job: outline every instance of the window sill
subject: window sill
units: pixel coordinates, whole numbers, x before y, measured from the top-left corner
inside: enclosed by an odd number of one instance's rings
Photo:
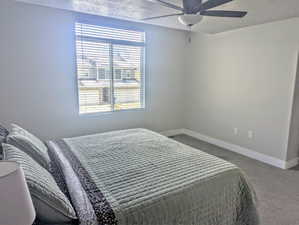
[[[146,110],[145,106],[144,108],[128,109],[118,110],[106,112],[100,112],[84,113],[79,113],[79,116],[82,117],[96,117],[110,115],[121,113],[128,112],[145,112],[145,108]]]

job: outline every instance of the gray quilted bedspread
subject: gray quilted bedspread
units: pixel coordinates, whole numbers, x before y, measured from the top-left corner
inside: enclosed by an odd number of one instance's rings
[[[255,205],[254,192],[242,171],[234,165],[228,162],[145,129],[133,129],[65,139],[64,140],[106,198],[114,212],[118,225],[255,225],[259,223]]]

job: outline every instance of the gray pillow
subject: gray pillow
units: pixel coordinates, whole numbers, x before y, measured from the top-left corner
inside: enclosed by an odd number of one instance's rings
[[[10,160],[15,161],[19,163],[23,169],[25,176],[32,198],[36,211],[38,219],[43,222],[48,223],[65,223],[73,221],[75,219],[77,219],[76,214],[70,202],[67,198],[62,192],[59,188],[55,181],[53,177],[48,171],[35,161],[28,155],[24,152],[11,145],[7,144],[3,144],[4,156],[4,160]]]
[[[19,125],[12,124],[12,129],[8,136],[7,137],[7,143],[15,146],[29,155],[44,167],[48,169],[50,164],[50,159],[48,154],[48,150],[46,146],[42,141],[32,134],[24,129],[18,126]]]

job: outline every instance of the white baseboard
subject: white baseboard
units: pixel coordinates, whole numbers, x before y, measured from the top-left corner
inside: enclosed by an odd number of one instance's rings
[[[188,129],[178,129],[174,130],[171,130],[160,133],[166,136],[172,136],[180,134],[185,134],[187,135],[215,145],[229,150],[248,157],[257,160],[271,165],[282,169],[288,169],[297,165],[298,165],[299,159],[297,158],[287,161],[281,160],[274,157],[263,154],[250,149],[245,148],[241,146],[233,144],[214,138],[193,131]]]

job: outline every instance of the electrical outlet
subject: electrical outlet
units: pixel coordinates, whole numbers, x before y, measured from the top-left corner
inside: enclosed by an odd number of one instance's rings
[[[253,138],[253,131],[249,130],[248,133],[248,138],[251,139]]]
[[[234,135],[238,135],[239,131],[238,128],[235,128],[233,129]]]

